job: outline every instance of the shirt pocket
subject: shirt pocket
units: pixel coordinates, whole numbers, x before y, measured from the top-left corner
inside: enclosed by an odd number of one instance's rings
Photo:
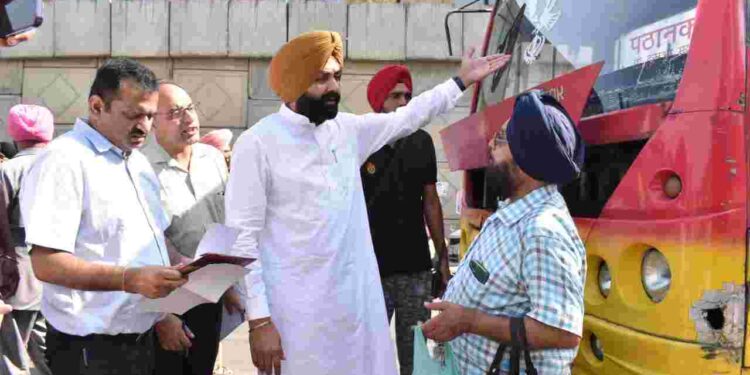
[[[451,281],[449,285],[448,292],[444,298],[449,301],[457,303],[470,308],[476,308],[482,305],[482,302],[485,298],[488,291],[488,283],[483,283],[475,275],[470,264],[472,261],[477,262],[481,260],[472,253],[468,253],[470,254],[459,267],[455,277]]]
[[[360,179],[359,170],[355,162],[356,159],[350,151],[343,147],[336,150],[334,154],[334,162],[331,164],[324,165],[324,171],[326,186],[322,199],[325,208],[336,210],[346,209],[351,203],[355,179]]]
[[[110,242],[114,240],[114,235],[124,231],[123,217],[127,209],[115,196],[108,195],[105,189],[92,194],[89,201],[84,209],[89,214],[84,214],[79,228],[79,233],[77,242],[83,242],[82,246],[77,245],[77,252],[83,248],[93,251],[97,256],[103,256],[105,249]]]

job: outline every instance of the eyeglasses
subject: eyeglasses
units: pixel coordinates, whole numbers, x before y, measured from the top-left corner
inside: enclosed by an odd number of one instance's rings
[[[196,114],[197,108],[197,103],[192,103],[188,105],[183,107],[177,107],[167,111],[158,113],[159,114],[164,115],[170,120],[179,119],[183,119],[186,114],[188,113],[192,115]]]

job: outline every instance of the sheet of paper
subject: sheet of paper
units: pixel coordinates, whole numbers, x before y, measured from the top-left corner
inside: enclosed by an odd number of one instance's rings
[[[193,307],[205,303],[217,303],[225,291],[250,271],[240,266],[228,264],[211,264],[196,271],[191,274],[187,283],[173,292],[165,298],[155,299],[145,299],[139,304],[139,308],[145,311],[174,313],[177,314],[183,314]]]
[[[231,255],[230,251],[236,240],[240,232],[239,229],[234,228],[223,225],[224,224],[213,223],[208,226],[206,232],[200,242],[196,251],[195,259],[206,253],[213,253]]]
[[[227,289],[249,272],[249,270],[237,265],[227,264],[210,264],[196,271],[189,275],[189,281],[180,289],[185,289],[211,302],[216,303]]]
[[[189,291],[179,288],[166,297],[159,299],[150,299],[144,298],[138,306],[138,308],[144,311],[155,312],[163,312],[181,315],[185,313],[193,307],[205,303],[210,302],[205,299]]]

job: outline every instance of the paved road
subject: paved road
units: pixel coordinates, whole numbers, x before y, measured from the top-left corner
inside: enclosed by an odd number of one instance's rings
[[[257,375],[257,371],[252,364],[249,348],[247,326],[246,323],[241,326],[232,334],[222,342],[222,349],[221,353],[223,362],[223,366],[232,371],[232,375]],[[393,325],[391,325],[391,336],[395,338],[395,333]]]
[[[237,330],[222,342],[222,348],[220,353],[223,366],[232,371],[232,375],[256,375],[257,373],[252,363],[249,347],[248,338],[248,329],[246,323],[237,328]]]
[[[257,375],[257,372],[252,363],[249,349],[247,324],[246,323],[241,326],[231,335],[223,341],[221,354],[223,362],[222,365],[232,371],[232,375]],[[395,332],[394,325],[391,323],[391,336],[395,338]],[[454,275],[457,269],[452,263],[451,271]],[[432,250],[432,244],[430,244],[432,254],[434,257],[434,250]]]

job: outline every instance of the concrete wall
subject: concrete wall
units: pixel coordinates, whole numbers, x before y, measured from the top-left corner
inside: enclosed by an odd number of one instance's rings
[[[454,5],[426,0],[416,0],[396,4],[331,2],[323,0],[162,0],[77,0],[56,1],[45,0],[45,20],[35,40],[17,47],[0,50],[0,58],[98,57],[106,56],[165,57],[229,56],[255,58],[270,58],[284,42],[302,32],[317,29],[337,30],[344,36],[347,46],[347,58],[374,60],[414,59],[441,60],[448,59],[443,20]],[[481,42],[481,35],[477,35],[476,29],[484,30],[487,19],[479,17],[463,18],[457,15],[452,18],[451,27],[455,52],[458,57],[466,44]]]
[[[269,60],[281,45],[299,33],[317,29],[329,29],[339,31],[346,40],[345,52],[347,57],[342,85],[342,111],[365,113],[371,111],[366,99],[366,86],[373,74],[386,63],[403,63],[409,65],[413,74],[417,94],[454,75],[459,65],[458,58],[448,56],[443,24],[443,16],[452,9],[452,4],[424,3],[381,4],[294,0],[288,2],[273,0],[112,0],[59,0],[45,2],[45,21],[34,40],[21,46],[0,50],[0,140],[9,140],[5,127],[5,114],[10,106],[20,102],[41,104],[50,108],[56,116],[56,134],[68,131],[77,116],[86,116],[86,98],[96,70],[109,56],[129,56],[145,63],[161,78],[174,80],[187,89],[198,106],[203,132],[218,128],[229,128],[237,135],[265,116],[278,110],[281,103],[268,86],[266,74]],[[461,174],[449,172],[438,133],[442,128],[469,114],[468,94],[458,109],[436,120],[426,128],[433,137],[438,154],[440,189],[446,193],[443,200],[447,229],[458,227],[454,198],[462,183]],[[483,16],[456,16],[451,22],[454,53],[458,55],[470,45],[481,44],[488,18]]]

